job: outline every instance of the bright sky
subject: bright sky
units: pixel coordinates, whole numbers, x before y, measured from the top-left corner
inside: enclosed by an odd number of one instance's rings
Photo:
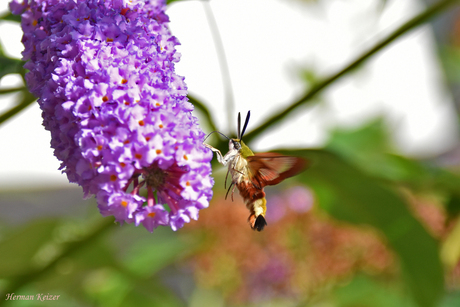
[[[235,127],[237,111],[244,113],[250,110],[252,115],[248,131],[303,93],[303,84],[299,77],[302,68],[314,69],[320,76],[326,76],[339,70],[364,50],[423,9],[418,0],[388,1],[380,16],[383,1],[379,0],[332,0],[317,4],[293,0],[212,0],[211,6],[217,21],[229,65],[235,103],[231,126]],[[394,140],[402,152],[417,156],[424,156],[442,152],[451,147],[458,139],[456,117],[450,95],[444,91],[441,72],[438,66],[431,29],[426,26],[410,33],[376,56],[359,71],[342,80],[321,94],[323,102],[308,110],[304,109],[288,122],[251,144],[255,151],[284,147],[320,147],[327,138],[327,131],[337,126],[355,126],[379,114],[385,114],[394,133]],[[203,100],[215,116],[222,132],[227,133],[228,122],[220,71],[214,46],[202,3],[198,1],[184,1],[172,5],[167,12],[171,19],[170,28],[183,44],[178,48],[182,55],[181,62],[176,67],[177,72],[184,76],[190,92]],[[41,125],[40,110],[36,104],[0,127],[0,188],[68,185],[66,178],[57,170],[59,163],[49,147],[50,135]],[[2,22],[0,26],[0,38],[8,54],[20,58],[22,31],[12,23]],[[7,87],[17,84],[17,77],[5,77],[0,81],[0,86]],[[13,104],[10,97],[0,101],[0,113]],[[0,11],[6,11],[6,1],[0,1]]]

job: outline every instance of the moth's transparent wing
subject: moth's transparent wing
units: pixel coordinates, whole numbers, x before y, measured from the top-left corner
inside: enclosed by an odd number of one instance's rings
[[[275,153],[259,153],[247,158],[248,162],[249,174],[250,179],[257,188],[261,189],[265,186],[270,185],[275,185],[286,179],[295,175],[305,170],[308,164],[306,160],[302,158],[282,155]]]

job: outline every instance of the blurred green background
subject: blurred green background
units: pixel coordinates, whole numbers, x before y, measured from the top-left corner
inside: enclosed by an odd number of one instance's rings
[[[324,146],[318,149],[275,150],[281,153],[305,157],[311,164],[307,171],[277,186],[266,189],[268,202],[268,226],[262,233],[252,232],[246,222],[247,210],[237,194],[234,201],[224,199],[223,183],[225,172],[216,163],[214,195],[210,208],[200,211],[200,218],[176,232],[166,227],[156,229],[153,234],[132,225],[115,225],[113,219],[100,216],[94,199],[84,201],[79,187],[27,189],[0,189],[0,305],[9,306],[324,306],[460,306],[460,151],[457,143],[446,153],[419,159],[403,156],[392,143],[391,132],[383,115],[352,128],[337,128],[330,131]],[[317,100],[315,95],[343,76],[360,69],[365,61],[392,44],[393,40],[428,21],[432,21],[445,86],[451,91],[455,104],[459,106],[458,86],[460,71],[460,14],[455,1],[442,1],[427,8],[378,43],[339,72],[325,79],[308,70],[304,73],[305,95],[250,130],[246,137],[250,144],[302,106]],[[0,95],[22,92],[13,106],[0,115],[0,123],[7,122],[36,101],[24,88],[2,88]],[[22,61],[9,57],[0,48],[0,78],[9,74],[24,74]],[[215,116],[202,101],[191,94],[197,113],[206,130],[216,126]],[[61,296],[55,301],[18,301],[4,300],[6,293],[21,295],[51,294]],[[19,23],[17,17],[5,13],[0,20]],[[213,145],[226,152],[226,142],[215,139]],[[3,149],[15,144],[2,144]]]

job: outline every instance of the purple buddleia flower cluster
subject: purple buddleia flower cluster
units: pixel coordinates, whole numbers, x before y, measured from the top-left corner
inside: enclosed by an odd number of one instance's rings
[[[192,113],[193,107],[188,101],[184,78],[175,74],[174,67],[180,56],[175,50],[178,40],[170,34],[164,0],[15,0],[9,4],[13,13],[22,14],[22,20],[25,68],[29,70],[26,79],[30,91],[39,98],[45,128],[51,132],[51,146],[69,180],[82,186],[85,196],[95,195],[101,212],[104,216],[113,215],[118,222],[141,224],[151,232],[159,225],[169,225],[174,231],[192,219],[197,219],[199,210],[208,206],[212,193],[213,180],[210,176],[212,153],[202,145],[204,135]]]

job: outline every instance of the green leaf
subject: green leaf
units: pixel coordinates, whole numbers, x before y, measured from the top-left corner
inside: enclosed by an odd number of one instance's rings
[[[314,67],[306,66],[307,67],[302,67],[298,69],[298,73],[300,78],[305,82],[307,86],[313,86],[321,81],[319,76],[315,68]]]
[[[147,277],[152,275],[161,269],[172,263],[193,249],[193,240],[186,242],[180,240],[176,233],[173,233],[172,230],[157,228],[155,231],[155,235],[148,234],[149,236],[136,240],[132,245],[127,247],[126,254],[123,260],[124,266],[134,275],[142,277]]]
[[[381,176],[389,179],[393,179],[399,175],[397,172],[399,170],[389,163],[386,153],[390,151],[389,141],[389,137],[384,125],[383,118],[378,118],[355,129],[337,129],[332,132],[326,146],[327,149],[336,153],[360,168],[374,175]]]
[[[367,276],[358,275],[349,283],[345,286],[337,289],[333,291],[332,296],[335,302],[334,306],[341,307],[352,307],[356,306],[377,307],[398,306],[415,307],[414,303],[409,298],[405,296],[399,284],[394,282],[388,283],[380,282]]]
[[[208,108],[198,99],[194,96],[189,94],[188,96],[189,102],[193,104],[196,110],[200,111],[204,116],[205,120],[206,118],[207,123],[212,131],[216,131],[217,129],[212,116],[211,115]]]
[[[442,244],[441,253],[441,257],[445,265],[450,269],[454,269],[458,262],[460,258],[460,220],[455,222],[455,224],[452,228],[449,233],[444,239]]]
[[[17,22],[21,22],[21,16],[19,15],[11,14],[13,13],[9,12],[8,13],[2,16],[0,16],[0,20],[11,21]]]
[[[460,82],[460,52],[457,47],[453,46],[441,46],[439,54],[441,62],[443,65],[446,76],[448,80],[453,83],[457,83]]]
[[[223,296],[222,298],[222,294],[213,289],[197,288],[196,288],[192,294],[192,295],[189,301],[189,306],[192,307],[210,306],[219,307],[223,307],[225,306],[225,302]]]
[[[447,203],[446,208],[448,215],[449,218],[454,218],[459,215],[460,211],[460,195],[456,194],[452,194],[450,198]]]
[[[8,237],[0,242],[0,255],[2,255],[2,261],[0,261],[0,277],[3,278],[27,273],[36,269],[36,264],[34,260],[36,260],[40,250],[43,249],[44,254],[47,252],[45,246],[50,240],[55,229],[58,224],[57,220],[44,220],[25,225],[7,236]]]
[[[314,189],[319,205],[335,218],[356,224],[365,224],[373,226],[382,232],[395,252],[399,256],[406,281],[412,291],[415,300],[421,306],[434,306],[443,291],[443,273],[438,253],[438,244],[426,231],[420,223],[410,213],[405,203],[397,193],[383,185],[381,181],[366,175],[333,153],[323,150],[299,150],[297,151],[278,151],[284,154],[303,157],[311,161],[311,167],[298,176],[299,180]]]
[[[167,0],[166,3],[167,5],[173,3],[174,2],[185,1],[183,0]]]
[[[326,146],[327,149],[332,151],[348,161],[361,170],[373,176],[395,183],[404,185],[413,189],[426,192],[430,190],[438,192],[445,192],[449,195],[452,193],[460,194],[460,177],[452,172],[439,168],[431,161],[419,161],[389,153],[392,149],[389,139],[389,134],[382,118],[378,118],[356,129],[343,130],[343,129],[333,131],[329,140]]]
[[[126,278],[123,274],[113,269],[102,267],[91,272],[82,286],[86,295],[92,299],[96,306],[106,307],[113,306],[122,306],[121,303],[125,297],[126,297],[133,286],[130,280]]]
[[[367,156],[375,154],[381,154],[389,151],[390,149],[388,133],[384,123],[384,118],[379,117],[355,129],[346,129],[340,128],[333,130],[327,143],[327,148],[333,151],[339,152],[345,156]]]
[[[454,292],[446,294],[442,301],[442,302],[440,305],[440,307],[456,307],[460,306],[460,292],[456,291],[458,292]]]
[[[0,79],[6,75],[8,74],[15,73],[21,74],[23,70],[23,67],[24,63],[22,60],[6,57],[8,56],[0,55]]]
[[[74,252],[74,254],[68,259],[72,259],[81,269],[95,268],[112,265],[116,263],[115,254],[113,250],[107,242],[107,235],[90,242],[89,242]]]
[[[184,302],[180,300],[178,295],[163,285],[163,282],[155,280],[148,285],[144,280],[140,280],[133,288],[132,291],[127,294],[124,299],[119,306],[168,306],[166,307],[184,306]],[[173,288],[176,288],[178,286],[176,283]]]

